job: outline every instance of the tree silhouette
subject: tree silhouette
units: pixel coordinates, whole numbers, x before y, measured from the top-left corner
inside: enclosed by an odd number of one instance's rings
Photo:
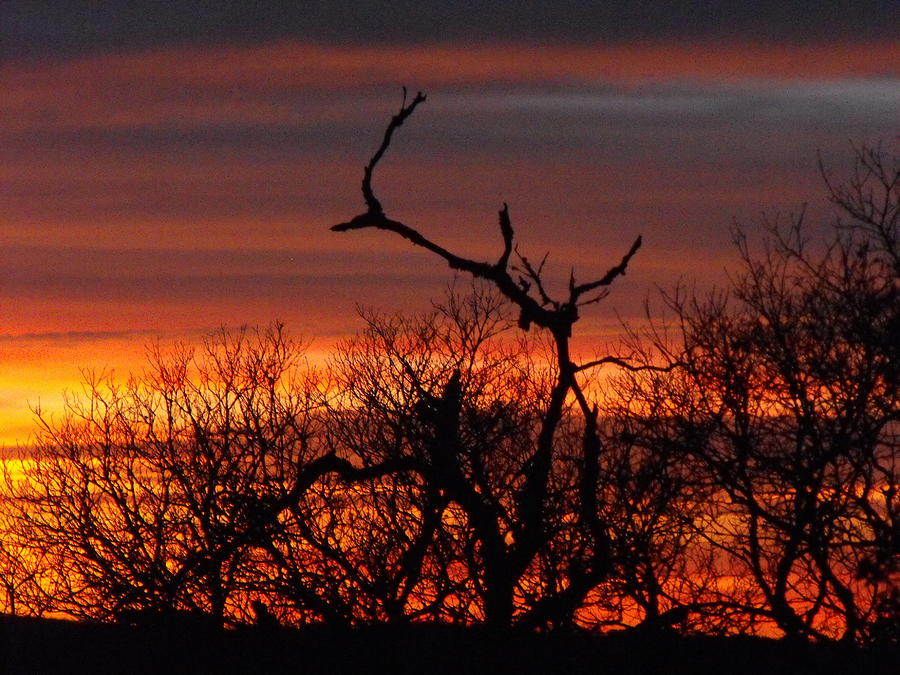
[[[495,476],[506,438],[514,430],[526,433],[515,392],[505,391],[519,363],[518,352],[493,343],[503,324],[497,300],[481,293],[464,300],[452,293],[442,308],[426,316],[409,318],[366,313],[367,329],[338,348],[332,367],[337,396],[330,416],[329,441],[338,452],[356,458],[364,466],[403,458],[416,470],[357,485],[345,501],[350,526],[336,529],[327,521],[315,529],[317,546],[328,552],[331,559],[342,566],[341,577],[351,584],[361,610],[371,618],[392,621],[429,617],[433,619],[472,621],[471,609],[478,603],[465,553],[468,542],[466,517],[430,479],[432,473],[455,470],[460,481],[476,480],[483,495],[498,499],[509,475]],[[460,441],[459,448],[447,448],[443,440],[455,435]]]
[[[426,99],[420,92],[407,103],[406,90],[399,112],[390,120],[380,145],[364,170],[362,191],[367,210],[347,222],[332,226],[332,231],[343,232],[371,228],[394,233],[442,258],[451,268],[488,282],[518,309],[518,325],[526,331],[533,325],[549,332],[554,349],[555,380],[542,411],[536,442],[523,467],[521,483],[515,488],[511,537],[503,534],[497,520],[473,486],[460,475],[451,461],[430,473],[429,479],[463,509],[476,535],[483,566],[485,619],[492,626],[509,626],[513,621],[515,587],[540,555],[550,539],[547,518],[552,469],[555,460],[554,441],[563,422],[567,396],[574,395],[584,417],[583,440],[577,471],[581,485],[577,515],[585,536],[591,540],[590,553],[560,582],[565,586],[544,597],[516,622],[534,627],[568,621],[588,591],[606,575],[609,569],[608,534],[596,507],[596,479],[601,443],[597,428],[597,410],[588,401],[578,380],[579,372],[617,359],[609,358],[587,364],[574,364],[570,354],[570,341],[581,307],[603,300],[610,285],[625,272],[630,261],[642,244],[639,236],[621,260],[598,279],[578,284],[573,273],[569,280],[567,298],[557,301],[547,291],[542,264],[536,266],[518,251],[507,205],[499,211],[499,226],[503,248],[496,262],[483,262],[459,256],[426,238],[417,229],[387,217],[372,185],[374,172],[389,146],[394,133]],[[435,439],[442,446],[434,450],[449,457],[458,452],[458,430],[449,423]],[[456,415],[456,410],[446,410],[449,419]]]
[[[884,628],[885,609],[897,597],[898,453],[897,329],[900,324],[900,280],[896,263],[899,173],[880,152],[862,149],[849,187],[829,186],[832,199],[850,222],[839,221],[830,240],[817,250],[810,242],[801,217],[785,228],[771,226],[760,255],[755,253],[742,230],[734,235],[744,266],[726,291],[699,298],[680,290],[668,299],[681,325],[684,368],[663,378],[631,378],[630,395],[644,412],[633,415],[632,427],[656,429],[654,437],[694,463],[714,488],[703,527],[710,545],[727,554],[730,565],[754,583],[756,599],[743,597],[744,614],[773,622],[789,637],[859,641]]]
[[[829,197],[842,216],[819,244],[801,218],[769,226],[758,250],[741,228],[734,232],[741,265],[725,288],[703,295],[680,287],[665,297],[676,321],[627,334],[618,353],[580,364],[571,357],[572,334],[584,307],[601,301],[641,247],[639,236],[616,264],[594,280],[580,284],[571,273],[564,298],[551,296],[545,268],[519,252],[507,205],[498,212],[501,248],[493,263],[459,256],[385,213],[371,183],[396,131],[426,98],[405,98],[363,173],[364,213],[331,229],[340,232],[371,228],[400,236],[473,279],[467,293],[452,291],[428,313],[412,317],[363,311],[364,331],[338,345],[326,365],[314,369],[278,323],[265,330],[219,331],[199,348],[151,349],[148,367],[125,381],[89,374],[58,420],[37,410],[36,447],[4,466],[0,588],[8,613],[63,615],[190,634],[225,624],[257,626],[246,633],[272,645],[286,633],[277,627],[321,623],[334,627],[425,622],[487,626],[490,638],[512,628],[538,632],[569,627],[627,627],[644,645],[665,643],[667,633],[782,634],[795,641],[896,642],[900,633],[900,494],[898,490],[898,357],[900,326],[900,167],[879,148],[860,147],[850,178],[843,184],[822,167]],[[611,363],[617,375],[601,382],[594,369]]]
[[[122,385],[111,378],[88,377],[83,397],[69,397],[65,415],[58,421],[40,415],[35,449],[28,454],[23,477],[6,474],[6,489],[13,510],[13,532],[35,552],[25,562],[46,566],[47,557],[53,561],[53,574],[41,582],[53,595],[53,609],[84,618],[111,619],[178,612],[200,612],[222,620],[251,616],[250,602],[277,549],[273,543],[283,528],[282,514],[289,509],[295,514],[307,490],[330,472],[352,481],[398,469],[396,464],[361,469],[316,444],[323,395],[309,371],[302,368],[302,351],[277,325],[255,334],[222,332],[208,340],[199,354],[183,346],[170,355],[154,349],[148,369]]]

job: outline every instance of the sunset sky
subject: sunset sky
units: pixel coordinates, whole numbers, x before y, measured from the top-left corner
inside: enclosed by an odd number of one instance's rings
[[[327,227],[363,210],[358,181],[405,86],[428,93],[428,101],[403,128],[375,180],[388,214],[469,257],[495,259],[501,250],[495,212],[506,200],[524,252],[538,258],[547,250],[560,283],[573,265],[582,280],[604,272],[641,233],[646,244],[605,305],[593,308],[581,331],[583,349],[602,346],[619,319],[637,317],[644,297],[681,280],[707,285],[720,281],[735,258],[728,231],[736,220],[754,231],[766,215],[798,213],[805,202],[811,223],[829,219],[816,154],[838,174],[850,164],[853,143],[879,143],[895,149],[900,128],[900,11],[895,1],[590,2],[586,0],[491,2],[437,0],[285,2],[69,2],[2,0],[0,12],[0,444],[26,443],[32,419],[28,404],[58,407],[62,390],[77,386],[80,369],[136,369],[149,341],[191,340],[222,325],[262,324],[278,318],[320,351],[360,327],[357,304],[393,311],[426,308],[451,278],[450,270],[385,233],[332,234]]]

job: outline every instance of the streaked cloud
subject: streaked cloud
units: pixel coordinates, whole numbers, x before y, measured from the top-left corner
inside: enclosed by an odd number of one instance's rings
[[[141,337],[145,338],[154,335],[153,331],[119,330],[121,331],[61,331],[37,333],[0,334],[0,343],[13,344],[42,343],[74,343],[103,341],[115,339]]]
[[[639,314],[644,296],[685,276],[711,284],[734,259],[728,231],[734,219],[753,225],[764,211],[796,212],[807,201],[810,222],[829,218],[815,162],[818,154],[840,173],[851,154],[849,143],[894,138],[900,99],[900,45],[891,43],[767,47],[748,44],[536,45],[327,46],[291,41],[240,46],[225,42],[224,47],[179,46],[38,60],[12,59],[0,64],[4,95],[0,100],[0,322],[0,427],[25,429],[28,400],[58,401],[55,393],[77,381],[79,366],[125,368],[141,359],[143,344],[157,336],[197,336],[220,325],[262,324],[282,318],[296,334],[326,342],[358,329],[357,303],[389,310],[427,309],[453,275],[446,267],[394,237],[376,233],[333,235],[327,227],[358,212],[360,172],[399,100],[401,84],[421,86],[430,98],[397,138],[375,180],[388,210],[442,243],[473,257],[492,260],[501,251],[495,211],[507,201],[525,253],[534,258],[549,250],[553,284],[565,284],[572,264],[582,279],[603,273],[641,232],[646,244],[606,304],[590,311],[580,332],[587,342],[609,335],[616,311],[626,319]]]

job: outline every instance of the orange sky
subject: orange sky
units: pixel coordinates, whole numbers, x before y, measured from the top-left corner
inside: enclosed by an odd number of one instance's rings
[[[507,46],[329,47],[284,41],[246,46],[157,48],[143,51],[0,61],[0,351],[0,445],[27,441],[31,404],[58,407],[61,389],[76,386],[81,368],[135,368],[149,340],[191,339],[218,326],[285,320],[294,334],[314,338],[317,350],[357,328],[356,303],[392,310],[424,308],[450,278],[449,272],[400,242],[376,233],[333,235],[327,227],[360,211],[359,180],[364,165],[405,84],[428,91],[429,101],[403,129],[375,181],[389,213],[473,257],[492,258],[499,252],[495,210],[507,200],[525,252],[535,258],[550,250],[552,269],[563,282],[572,263],[583,278],[604,271],[640,232],[646,244],[607,304],[593,309],[582,331],[584,349],[591,352],[619,315],[637,317],[644,295],[683,278],[710,283],[734,260],[727,232],[734,218],[753,227],[763,211],[789,213],[808,201],[811,220],[826,217],[815,153],[837,169],[847,166],[852,142],[891,141],[896,135],[900,101],[900,42],[775,47],[707,42],[605,46]]]

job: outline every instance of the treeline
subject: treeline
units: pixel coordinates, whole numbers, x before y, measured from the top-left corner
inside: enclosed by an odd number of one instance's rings
[[[429,315],[409,318],[367,312],[364,332],[338,346],[327,365],[312,366],[282,328],[218,333],[196,349],[152,350],[147,369],[124,382],[90,377],[59,420],[39,415],[34,447],[5,469],[0,575],[6,612],[126,621],[150,613],[197,612],[218,623],[347,624],[426,621],[548,631],[573,626],[712,634],[760,634],[864,643],[900,640],[900,520],[897,387],[900,322],[899,171],[880,151],[862,148],[849,182],[828,189],[843,218],[826,241],[810,242],[802,221],[770,229],[759,254],[737,234],[743,265],[727,289],[702,297],[680,288],[667,297],[671,318],[623,341],[619,352],[589,363],[574,363],[569,344],[582,307],[601,300],[640,247],[640,238],[604,276],[580,285],[573,276],[561,301],[547,291],[542,267],[517,254],[508,211],[500,211],[501,255],[491,264],[458,257],[384,214],[371,186],[372,174],[395,130],[423,99],[417,97],[394,118],[364,177],[366,212],[335,230],[375,227],[398,234],[479,280],[468,294],[453,293]]]

